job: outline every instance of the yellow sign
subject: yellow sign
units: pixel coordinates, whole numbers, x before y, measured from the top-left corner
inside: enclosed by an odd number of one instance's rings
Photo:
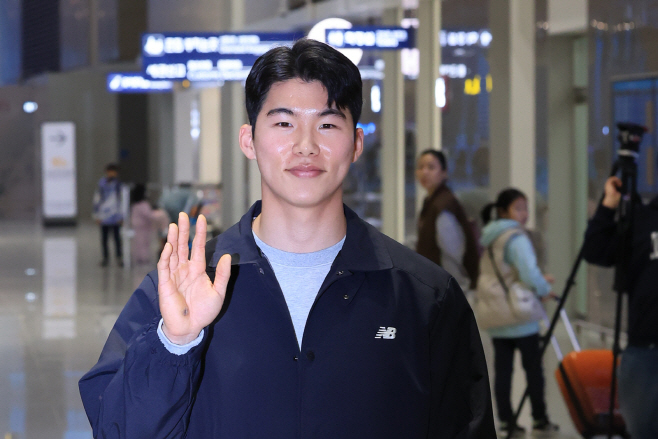
[[[480,75],[475,75],[473,79],[465,79],[464,92],[467,95],[478,95],[482,92],[481,77]],[[489,94],[491,92],[493,84],[491,74],[487,74],[485,80],[485,84],[486,90]]]
[[[66,167],[68,164],[66,160],[64,158],[55,156],[57,157],[55,157],[52,158],[51,163],[53,167]]]

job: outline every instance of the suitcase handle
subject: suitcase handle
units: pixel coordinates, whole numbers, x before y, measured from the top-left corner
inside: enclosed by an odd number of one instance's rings
[[[564,324],[568,335],[573,347],[573,351],[580,352],[581,348],[574,331],[566,311],[565,311],[563,307],[560,311],[560,316]],[[564,356],[557,340],[554,334],[551,338],[551,343],[555,351],[557,357],[560,362],[563,360]],[[547,328],[550,326],[550,322],[545,310],[544,310],[542,306],[543,313],[542,320],[544,324]]]

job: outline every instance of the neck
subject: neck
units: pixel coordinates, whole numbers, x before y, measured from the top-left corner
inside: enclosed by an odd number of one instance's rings
[[[438,191],[438,189],[442,188],[444,186],[445,182],[446,181],[444,181],[433,187],[428,191],[428,195],[430,195],[430,196]]]
[[[299,207],[281,203],[276,200],[269,200],[263,197],[261,214],[254,221],[252,227],[257,236],[264,242],[273,247],[284,251],[296,253],[308,253],[318,251],[332,246],[340,241],[346,235],[346,223],[341,196],[316,206],[310,207]]]

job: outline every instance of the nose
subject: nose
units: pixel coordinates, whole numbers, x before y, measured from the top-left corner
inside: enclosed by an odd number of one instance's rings
[[[302,132],[299,138],[295,142],[293,146],[293,154],[304,157],[309,156],[314,156],[319,154],[320,148],[311,132]]]

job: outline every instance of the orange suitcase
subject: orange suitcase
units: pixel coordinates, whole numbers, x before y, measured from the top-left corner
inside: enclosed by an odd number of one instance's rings
[[[595,436],[608,434],[609,426],[610,384],[611,386],[613,354],[611,350],[586,350],[571,352],[564,357],[555,373],[556,378],[572,419],[580,434],[587,438]],[[629,437],[616,401],[614,415],[614,433],[623,437]]]

